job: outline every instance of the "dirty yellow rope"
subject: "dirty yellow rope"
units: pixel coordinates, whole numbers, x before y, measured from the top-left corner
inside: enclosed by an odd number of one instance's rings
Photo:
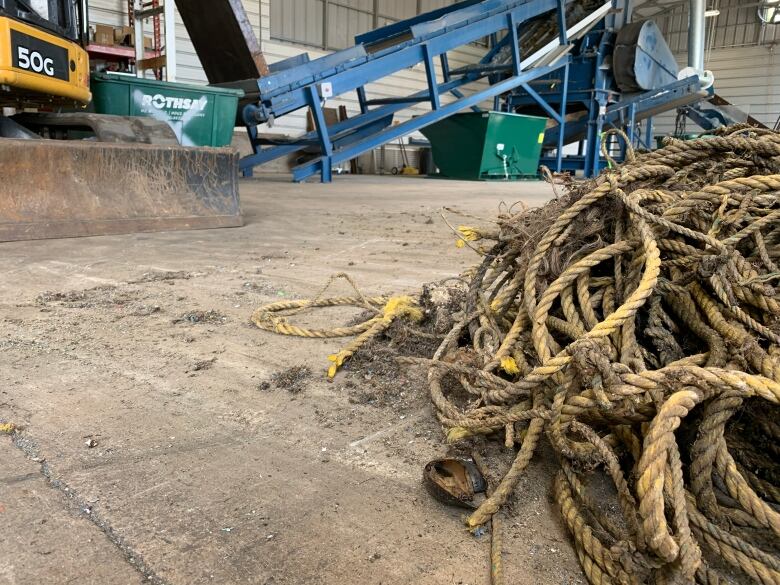
[[[381,297],[364,297],[351,278],[344,274],[337,274],[330,279],[319,295],[310,300],[289,301],[273,303],[257,309],[250,319],[258,328],[282,335],[323,339],[358,336],[339,352],[327,357],[331,363],[328,369],[328,378],[333,379],[341,367],[362,347],[370,340],[387,330],[396,319],[403,318],[417,323],[424,317],[415,299],[409,296]],[[353,326],[324,329],[310,329],[288,323],[288,317],[309,309],[335,306],[350,306],[366,308],[377,313],[374,317]],[[336,278],[345,278],[359,295],[355,297],[343,297],[321,298],[329,286]]]
[[[715,584],[736,582],[726,566],[744,582],[780,585],[780,335],[780,179],[780,134],[740,125],[694,141],[667,140],[663,147],[651,153],[628,152],[627,162],[590,181],[567,183],[568,190],[542,209],[504,210],[486,226],[453,226],[457,241],[479,253],[480,264],[462,274],[464,302],[452,314],[453,326],[433,355],[403,357],[399,363],[427,368],[430,397],[449,442],[494,440],[517,453],[483,504],[467,520],[472,529],[490,522],[513,496],[518,482],[543,440],[549,440],[561,466],[553,481],[554,496],[588,581],[594,584]],[[362,299],[358,296],[332,302],[370,307],[377,315],[356,327],[314,332],[295,327],[285,321],[285,311],[329,305],[324,301],[270,305],[252,317],[259,327],[286,334],[347,332],[358,337],[332,359],[331,375],[366,342],[401,317],[425,324],[421,304],[408,297]],[[612,495],[594,491],[593,474],[601,472],[615,486]],[[500,536],[491,549],[491,563],[501,577]]]
[[[570,185],[568,203],[555,202],[545,210],[503,220],[502,231],[461,226],[458,237],[492,250],[473,273],[470,292],[493,298],[490,308],[497,323],[506,323],[497,352],[485,358],[484,371],[500,371],[511,384],[493,382],[483,376],[460,374],[466,383],[481,390],[482,403],[460,405],[443,379],[452,368],[429,367],[430,394],[450,442],[495,434],[509,446],[522,435],[515,461],[491,496],[467,521],[472,528],[485,523],[509,500],[545,429],[563,464],[553,490],[590,583],[727,583],[727,578],[705,560],[716,555],[759,583],[780,583],[778,548],[763,544],[780,538],[780,512],[753,490],[775,494],[780,465],[754,470],[746,477],[731,450],[732,420],[737,412],[751,420],[746,400],[759,401],[775,409],[780,402],[778,293],[767,285],[776,271],[778,252],[764,241],[777,241],[780,218],[778,163],[780,136],[773,133],[758,135],[743,130],[741,134],[671,144],[651,154],[630,154],[627,163],[590,182]],[[589,494],[584,467],[603,466],[616,486],[623,527],[615,528]],[[765,539],[754,543],[730,530],[735,523],[766,531]],[[677,434],[688,425],[699,428],[697,441],[680,444]],[[739,166],[766,168],[766,175],[732,177]],[[548,224],[535,239],[531,228],[546,220]],[[745,431],[756,441],[761,433],[744,423]],[[679,179],[694,183],[694,189],[679,189]]]

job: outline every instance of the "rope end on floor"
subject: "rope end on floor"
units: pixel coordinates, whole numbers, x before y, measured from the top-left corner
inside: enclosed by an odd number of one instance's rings
[[[479,231],[473,227],[460,225],[457,230],[461,237],[466,241],[472,242],[480,240],[482,237]]]
[[[334,354],[328,356],[328,360],[332,362],[332,363],[328,370],[327,376],[329,380],[333,380],[340,369],[346,361],[348,359],[352,356],[352,352],[342,351],[340,353]]]
[[[406,317],[415,322],[421,321],[424,315],[422,311],[417,304],[416,300],[409,296],[393,297],[388,301],[383,310],[384,318],[392,320],[401,316]]]

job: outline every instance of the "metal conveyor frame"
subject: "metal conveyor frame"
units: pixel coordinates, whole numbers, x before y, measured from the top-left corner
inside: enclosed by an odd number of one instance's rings
[[[293,179],[299,182],[319,173],[323,182],[331,181],[333,167],[468,108],[479,110],[480,104],[562,68],[567,79],[571,41],[586,33],[610,12],[612,1],[608,1],[573,26],[566,27],[564,17],[567,0],[467,0],[452,6],[384,27],[357,37],[357,46],[312,61],[300,56],[272,65],[271,75],[240,85],[252,98],[252,102],[244,107],[243,116],[254,152],[241,160],[240,167],[245,176],[251,176],[254,167],[291,154],[315,148],[320,155],[293,168]],[[478,87],[468,96],[462,90],[496,74],[496,66],[490,63],[497,47],[491,48],[479,63],[460,70],[450,69],[447,52],[507,30],[506,42],[512,45],[512,63],[500,66],[510,74],[497,83]],[[366,85],[421,63],[425,66],[427,89],[406,97],[368,100]],[[304,108],[310,108],[316,129],[296,139],[284,141],[260,137],[257,125]],[[523,60],[518,28],[530,19],[557,10],[559,37]],[[326,125],[323,109],[326,100],[356,91],[361,114],[331,126]],[[391,125],[396,113],[418,103],[428,103],[431,110],[397,125]],[[536,96],[540,105],[561,125],[566,125],[565,96],[558,111]],[[441,97],[450,93],[454,100],[446,104]],[[441,81],[434,65],[438,60],[441,68]]]

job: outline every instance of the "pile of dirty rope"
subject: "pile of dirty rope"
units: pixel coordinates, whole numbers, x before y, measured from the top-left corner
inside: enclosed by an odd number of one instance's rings
[[[481,263],[463,275],[468,287],[457,319],[431,359],[405,358],[402,362],[426,365],[433,405],[451,443],[478,437],[496,438],[517,452],[510,469],[468,521],[472,528],[487,524],[508,500],[545,434],[561,464],[553,483],[554,495],[588,580],[594,584],[780,583],[780,294],[773,286],[780,281],[780,133],[733,126],[694,141],[668,140],[663,148],[649,153],[628,153],[627,162],[588,182],[568,182],[566,192],[541,209],[504,211],[488,225],[458,228],[458,238],[481,255]],[[493,581],[501,581],[500,541],[494,527]],[[380,308],[374,322],[385,326],[399,310],[381,312],[381,299],[371,299]],[[602,473],[614,484],[614,502],[604,501]]]
[[[569,193],[541,209],[503,215],[491,228],[459,228],[464,240],[481,243],[482,261],[471,273],[464,315],[443,342],[428,367],[431,396],[451,442],[475,435],[501,435],[508,446],[520,445],[514,464],[490,497],[468,520],[472,526],[484,524],[507,500],[545,432],[561,461],[553,491],[590,583],[733,583],[732,566],[759,583],[780,584],[780,301],[773,285],[780,277],[780,134],[733,127],[713,137],[686,142],[673,140],[651,154],[630,154],[627,163],[587,183],[570,185]],[[621,517],[611,517],[603,502],[594,501],[587,484],[598,468],[614,482]],[[472,395],[466,408],[450,399],[447,388]],[[457,375],[460,389],[443,383],[446,375]]]

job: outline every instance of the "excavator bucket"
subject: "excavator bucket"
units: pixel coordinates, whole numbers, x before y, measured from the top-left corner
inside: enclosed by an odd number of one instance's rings
[[[68,140],[41,140],[3,138],[0,142],[0,167],[4,171],[0,183],[0,241],[26,240],[176,230],[236,227],[242,225],[238,188],[238,152],[228,148],[187,148],[169,145]]]

